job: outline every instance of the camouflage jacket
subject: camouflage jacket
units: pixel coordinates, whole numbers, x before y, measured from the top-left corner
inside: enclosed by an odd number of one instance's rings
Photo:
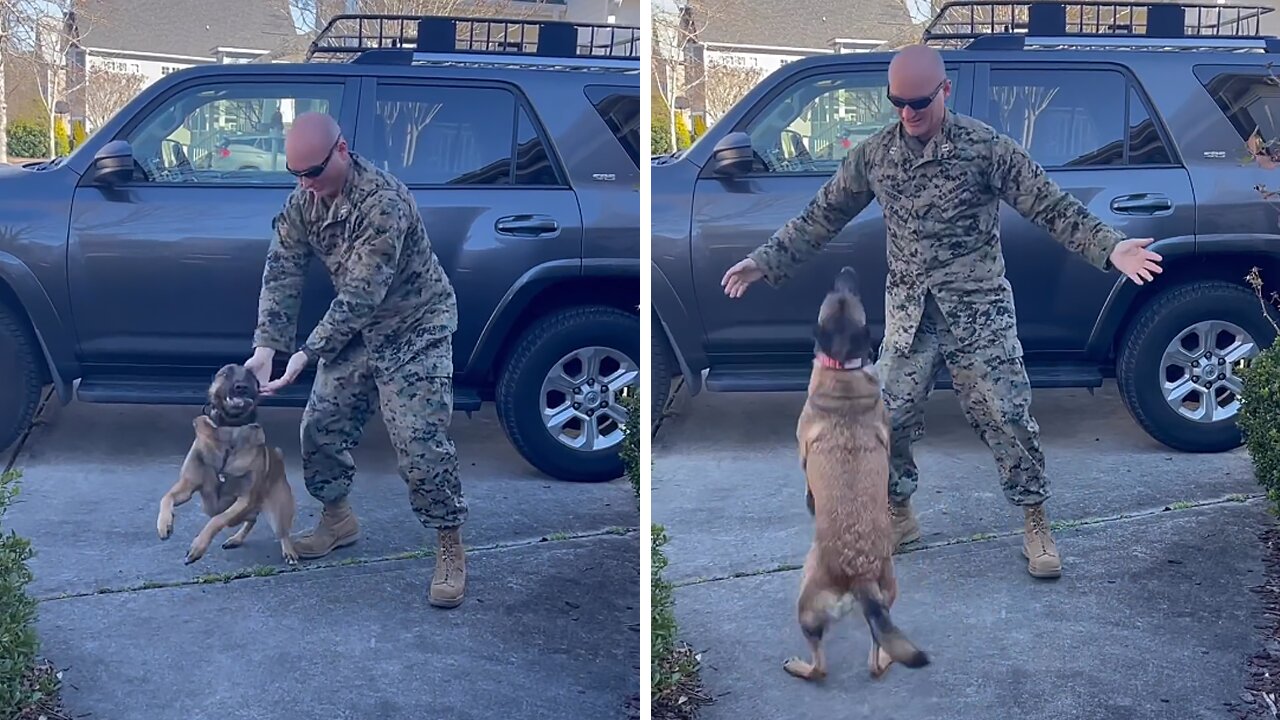
[[[431,375],[452,376],[451,336],[458,324],[455,292],[430,244],[414,198],[402,182],[352,152],[352,172],[342,192],[331,204],[300,188],[293,191],[273,223],[275,233],[263,270],[255,344],[291,354],[296,351],[296,328],[306,269],[311,255],[320,258],[329,271],[335,290],[335,299],[303,345],[312,359],[330,360],[357,335],[364,341],[375,371],[390,374],[414,357],[426,361]]]
[[[876,198],[883,208],[887,238],[886,325],[882,352],[908,353],[928,295],[933,294],[959,344],[976,349],[1019,357],[1023,350],[1017,337],[1012,292],[1007,280],[999,235],[999,206],[1001,199],[1100,270],[1111,270],[1110,253],[1123,236],[1092,215],[1079,201],[1056,185],[1017,143],[978,120],[949,111],[941,131],[927,146],[906,134],[898,122],[888,126],[855,147],[804,210],[748,256],[756,261],[769,285],[778,286]]]

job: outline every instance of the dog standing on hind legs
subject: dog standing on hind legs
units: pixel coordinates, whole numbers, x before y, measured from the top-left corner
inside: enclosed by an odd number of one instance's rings
[[[822,303],[815,329],[815,358],[806,401],[796,428],[799,453],[806,480],[806,502],[816,522],[814,539],[804,565],[798,608],[798,621],[813,654],[811,663],[794,656],[784,663],[785,671],[804,680],[822,680],[828,672],[822,644],[825,633],[857,604],[869,626],[872,640],[868,667],[873,678],[880,678],[894,661],[911,668],[922,668],[931,662],[890,619],[890,609],[898,595],[893,563],[894,542],[888,496],[890,424],[879,381],[870,360],[871,342],[854,270],[844,267]]]

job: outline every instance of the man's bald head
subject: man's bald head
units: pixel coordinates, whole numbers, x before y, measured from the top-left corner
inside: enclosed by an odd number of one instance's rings
[[[295,118],[285,138],[285,153],[288,167],[294,174],[305,173],[299,177],[299,184],[331,200],[340,191],[349,167],[349,158],[346,141],[342,137],[341,128],[331,115],[320,112],[308,112],[299,115]],[[306,171],[313,171],[323,166],[323,172],[308,178]]]
[[[909,45],[898,51],[890,64],[888,72],[889,94],[908,133],[923,140],[927,141],[937,134],[945,117],[945,101],[951,90],[943,59],[936,49],[923,45]],[[909,106],[916,105],[918,109]]]

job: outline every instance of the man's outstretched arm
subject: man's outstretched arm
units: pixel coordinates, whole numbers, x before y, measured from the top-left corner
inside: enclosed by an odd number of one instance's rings
[[[867,171],[867,143],[863,142],[847,155],[836,172],[822,187],[801,213],[789,221],[766,242],[748,255],[762,272],[765,280],[772,286],[779,286],[791,277],[792,273],[819,250],[868,205],[875,197]]]

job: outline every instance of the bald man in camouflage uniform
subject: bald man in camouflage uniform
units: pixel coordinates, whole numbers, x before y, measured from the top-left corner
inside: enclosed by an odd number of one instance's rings
[[[424,526],[438,530],[439,550],[428,601],[439,607],[455,607],[462,602],[465,584],[465,562],[459,531],[468,513],[460,484],[456,451],[448,432],[453,409],[451,337],[458,323],[455,292],[432,249],[412,195],[401,181],[349,151],[336,123],[328,115],[308,114],[297,117],[286,140],[286,160],[300,182],[275,220],[275,236],[265,261],[253,358],[245,364],[265,381],[274,351],[292,352],[307,259],[318,256],[329,270],[337,296],[278,381],[264,382],[264,394],[271,394],[293,381],[306,366],[317,362],[316,378],[300,427],[305,487],[324,507],[319,523],[294,543],[301,557],[316,558],[357,540],[359,528],[347,498],[356,469],[349,450],[355,447],[372,412],[380,405],[414,512]]]
[[[729,297],[739,297],[749,284],[760,278],[777,287],[876,198],[883,207],[887,236],[886,328],[877,367],[892,420],[890,494],[897,543],[906,544],[921,537],[909,500],[919,481],[911,444],[923,435],[923,408],[939,367],[946,363],[967,420],[994,454],[1006,499],[1024,510],[1024,554],[1033,577],[1060,577],[1062,565],[1042,506],[1049,494],[1037,423],[1029,411],[1031,395],[998,233],[998,212],[1001,199],[1101,271],[1119,269],[1139,284],[1159,272],[1158,255],[1144,249],[1150,239],[1126,239],[1091,214],[1080,202],[1059,188],[1016,142],[977,120],[947,110],[944,99],[951,90],[941,58],[932,48],[911,45],[894,58],[889,70],[889,93],[901,119],[856,146],[803,212],[726,273],[723,283]]]

